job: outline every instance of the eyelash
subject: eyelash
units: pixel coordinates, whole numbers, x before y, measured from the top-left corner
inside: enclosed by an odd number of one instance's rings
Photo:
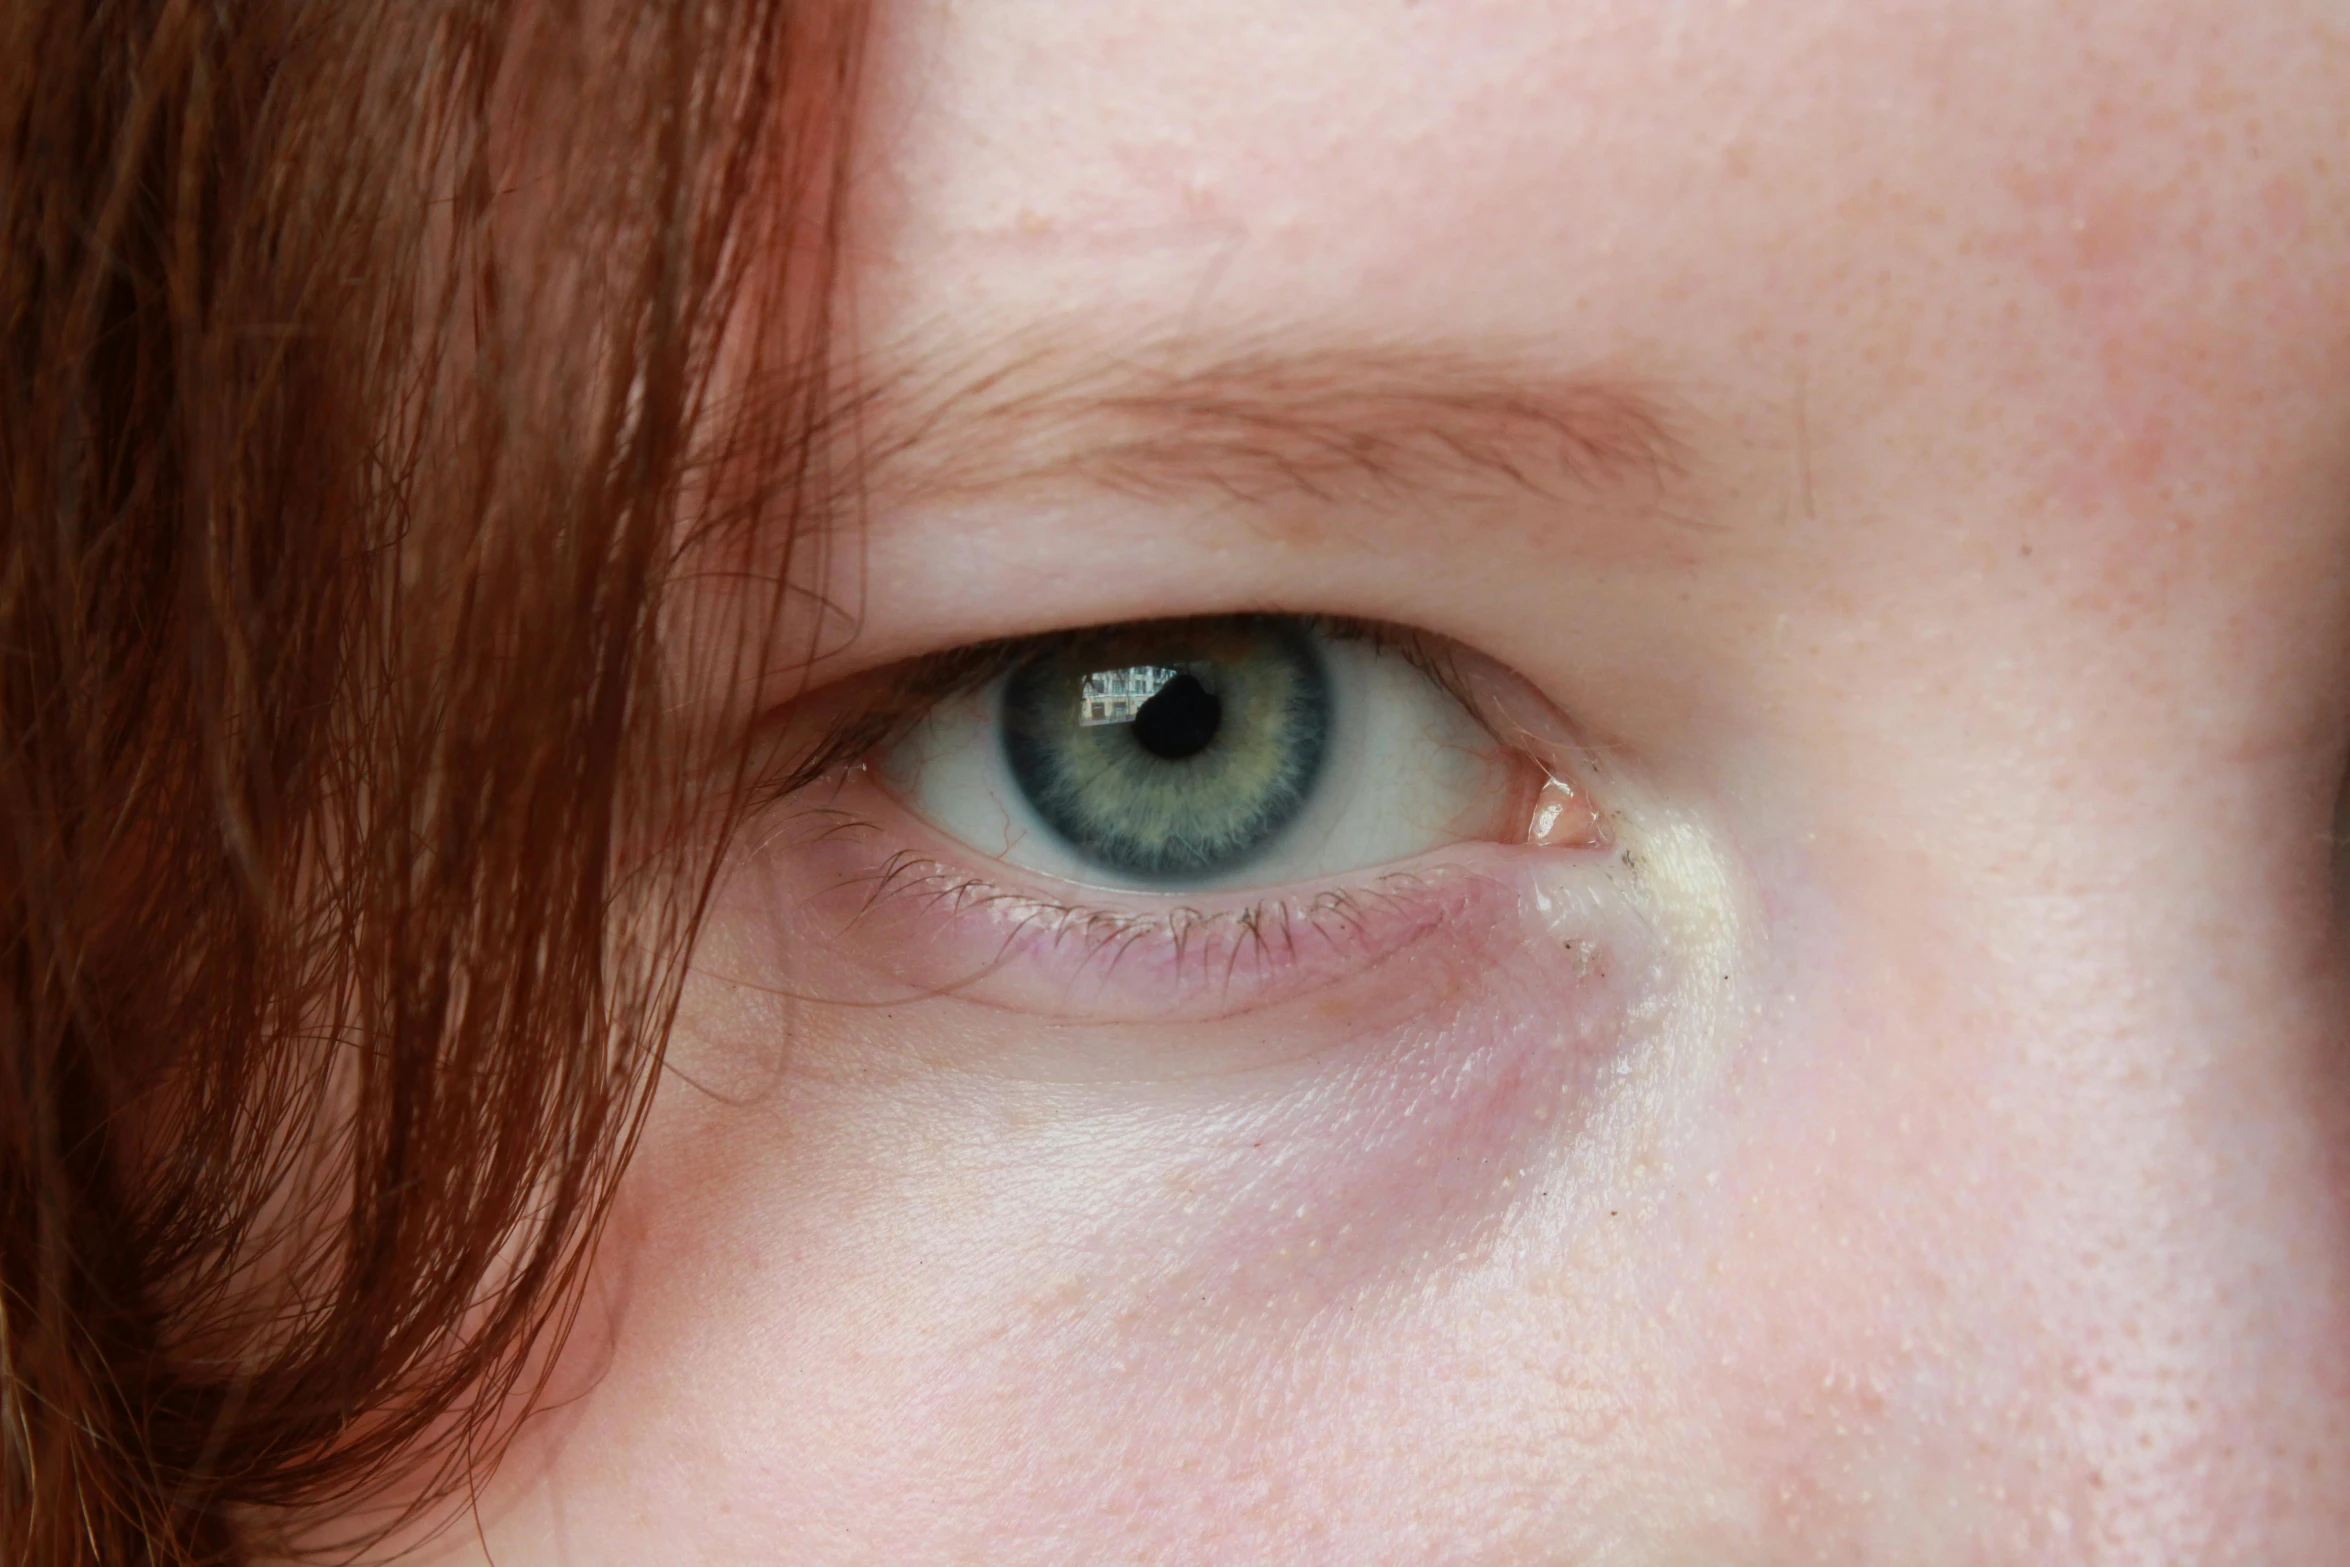
[[[1403,890],[1424,887],[1419,878],[1392,872],[1363,887],[1324,890],[1308,898],[1272,897],[1238,908],[1204,909],[1182,904],[1161,914],[1102,909],[1013,891],[919,853],[901,850],[877,873],[867,906],[895,897],[927,898],[932,907],[954,914],[977,908],[1017,913],[1022,927],[1036,927],[1053,940],[1074,936],[1088,960],[1147,939],[1167,938],[1179,968],[1200,942],[1210,944],[1210,956],[1227,942],[1234,961],[1247,949],[1269,956],[1277,940],[1293,956],[1300,926],[1329,940],[1336,926],[1359,930],[1367,900],[1394,900]]]
[[[1497,880],[1472,866],[1383,872],[1353,886],[1274,895],[1219,909],[1187,903],[1148,911],[1109,909],[1008,887],[921,850],[899,849],[825,883],[822,891],[854,899],[833,932],[843,938],[867,922],[905,916],[923,919],[922,932],[948,931],[956,920],[975,916],[987,922],[985,947],[994,955],[970,975],[979,979],[1007,967],[1031,987],[1040,979],[1062,1006],[1089,987],[1120,979],[1108,1003],[1116,1013],[1168,1019],[1184,1015],[1216,1015],[1269,1002],[1355,973],[1430,934],[1443,932],[1474,941],[1478,912]],[[798,819],[822,818],[810,844],[888,836],[889,828],[861,812],[815,804]],[[1012,961],[1042,951],[1042,970]]]

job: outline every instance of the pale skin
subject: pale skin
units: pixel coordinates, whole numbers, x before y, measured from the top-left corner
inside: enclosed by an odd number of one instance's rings
[[[1124,992],[1002,970],[958,983],[956,945],[903,914],[845,923],[804,834],[752,830],[703,945],[664,1083],[548,1413],[433,1551],[515,1567],[565,1563],[2333,1563],[2350,1537],[2350,1000],[2330,844],[2350,715],[2350,19],[2320,0],[2006,0],[1942,9],[1875,2],[964,0],[884,9],[863,122],[850,286],[855,347],[976,417],[927,425],[875,479],[859,635],[822,681],[979,640],[1143,618],[1266,610],[1362,617],[1447,637],[1523,677],[1609,844],[1448,849],[1509,895],[1263,993]],[[1667,457],[1569,474],[1523,429],[1496,438],[1529,483],[1446,462],[1308,472],[1296,428],[1394,406],[1458,444],[1468,385],[1519,388],[1547,417],[1655,415]],[[1144,476],[1097,455],[1120,436],[1087,400],[1169,382],[1234,398],[1279,428],[1271,465],[1174,419]],[[1003,361],[1052,418],[1003,415],[955,387]],[[1289,392],[1231,379],[1270,361]]]

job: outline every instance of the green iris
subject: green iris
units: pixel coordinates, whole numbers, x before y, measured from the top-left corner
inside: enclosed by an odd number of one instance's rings
[[[1209,879],[1245,864],[1303,812],[1319,777],[1331,729],[1330,679],[1309,633],[1298,621],[1268,616],[1147,624],[1062,639],[1014,669],[1005,681],[1000,729],[1008,770],[1038,816],[1072,847],[1107,871],[1135,879],[1176,884]]]

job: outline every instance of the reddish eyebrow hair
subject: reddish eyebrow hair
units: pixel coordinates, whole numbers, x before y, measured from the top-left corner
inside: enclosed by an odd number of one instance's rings
[[[1654,391],[1624,379],[1532,373],[1521,364],[1425,351],[1312,347],[1291,351],[1257,349],[1175,363],[1171,354],[1096,359],[1051,350],[1008,357],[978,368],[938,369],[889,376],[856,410],[875,495],[929,500],[1073,481],[1134,495],[1212,494],[1250,505],[1286,500],[1358,504],[1519,491],[1553,499],[1622,489],[1656,491],[1685,468],[1680,444]]]

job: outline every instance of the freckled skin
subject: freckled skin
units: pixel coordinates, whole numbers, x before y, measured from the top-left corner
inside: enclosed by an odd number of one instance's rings
[[[856,321],[866,351],[931,335],[963,348],[1042,332],[1102,350],[1288,330],[1409,349],[1466,345],[1570,376],[1599,369],[1651,388],[1676,419],[1690,473],[1643,506],[1536,505],[1477,530],[1439,507],[1377,550],[1328,517],[1275,533],[1217,503],[984,499],[874,522],[863,585],[874,636],[915,643],[1270,606],[1424,626],[1511,665],[1608,747],[1619,859],[1555,911],[1379,976],[1230,1016],[1074,1022],[972,996],[817,1002],[825,958],[732,892],[713,924],[661,1093],[558,1392],[439,1558],[534,1563],[1464,1563],[2334,1564],[2350,1538],[2350,1191],[2344,965],[2328,843],[2350,695],[2350,24],[2320,0],[1996,0],[1960,7],[1740,3],[968,0],[885,8],[862,147]]]

